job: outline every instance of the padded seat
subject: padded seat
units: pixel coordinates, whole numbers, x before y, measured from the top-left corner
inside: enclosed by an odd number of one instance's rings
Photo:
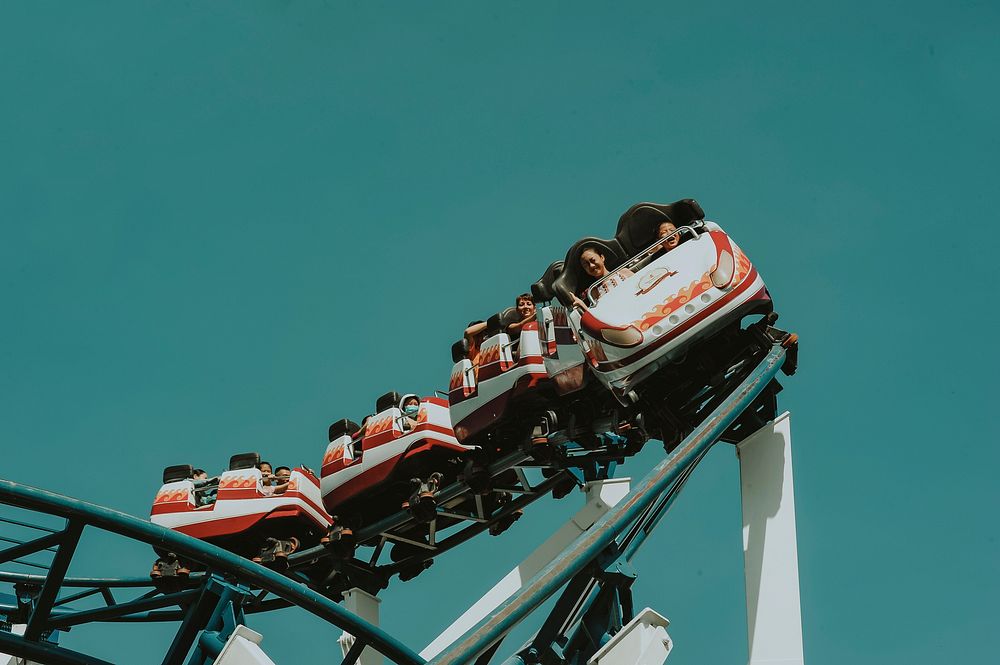
[[[192,465],[188,464],[184,464],[180,465],[175,465],[166,467],[163,472],[163,482],[164,484],[193,478],[194,472]]]
[[[661,204],[646,202],[636,204],[631,207],[620,217],[615,235],[616,240],[628,256],[632,257],[655,242],[658,226],[665,221],[670,221],[677,227],[688,225],[695,221],[704,219],[705,213],[695,199],[683,199],[670,204]]]
[[[249,453],[243,453],[235,455],[230,458],[229,469],[231,471],[256,468],[260,465],[260,455],[256,452],[251,452]]]
[[[560,260],[552,263],[537,281],[531,285],[531,292],[535,303],[548,302],[556,298],[553,288],[553,283],[563,270],[563,261]]]
[[[488,338],[500,333],[506,332],[508,326],[521,320],[517,312],[516,307],[509,307],[500,312],[491,316],[487,321],[486,336]]]
[[[380,413],[390,408],[398,406],[399,403],[402,398],[401,394],[395,391],[391,391],[377,398],[375,413]]]
[[[331,424],[328,431],[328,440],[331,442],[346,434],[352,436],[360,430],[360,426],[349,419],[342,419]]]

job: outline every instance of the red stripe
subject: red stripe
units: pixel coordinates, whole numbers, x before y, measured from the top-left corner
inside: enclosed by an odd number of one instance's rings
[[[256,487],[253,488],[219,489],[217,494],[218,500],[228,500],[251,499],[262,496]]]
[[[327,508],[328,514],[333,514],[337,505],[381,483],[391,472],[403,454],[401,453],[369,469],[360,475],[337,487],[323,497],[324,504]]]
[[[194,512],[196,508],[187,502],[172,502],[168,503],[154,504],[151,509],[150,516],[157,515],[185,512]]]
[[[243,532],[250,528],[264,517],[263,513],[254,515],[234,517],[176,527],[174,530],[200,539],[204,539]]]
[[[284,493],[276,496],[280,497],[297,498],[315,510],[321,515],[325,517],[328,516],[324,508],[316,503],[309,497],[298,490],[288,490]]]

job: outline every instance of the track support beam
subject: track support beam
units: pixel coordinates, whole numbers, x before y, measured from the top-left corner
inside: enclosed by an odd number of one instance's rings
[[[784,665],[802,665],[804,660],[802,633],[791,450],[790,414],[786,412],[748,437],[737,446],[740,464],[749,655],[749,665],[779,664]]]

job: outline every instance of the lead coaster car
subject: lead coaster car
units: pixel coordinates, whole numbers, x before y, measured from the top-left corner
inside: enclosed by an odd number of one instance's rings
[[[572,294],[580,292],[587,307],[575,307],[568,317],[592,372],[624,405],[640,400],[636,388],[668,364],[680,361],[695,344],[712,336],[748,315],[770,313],[773,305],[763,280],[745,253],[718,224],[706,220],[698,203],[689,199],[672,204],[638,203],[622,216],[614,240],[582,239],[571,248],[565,260],[566,268],[554,284],[556,294],[565,305],[573,306]],[[609,269],[607,276],[589,284],[580,264],[580,254],[589,246],[597,246],[604,255]],[[662,240],[656,238],[656,230],[663,221],[675,223],[680,244],[666,252]]]

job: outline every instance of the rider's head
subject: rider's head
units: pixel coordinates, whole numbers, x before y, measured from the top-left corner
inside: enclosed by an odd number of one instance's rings
[[[400,404],[400,409],[406,416],[415,417],[419,413],[420,403],[420,399],[415,395],[407,395],[402,400]]]
[[[591,277],[598,278],[605,276],[607,272],[604,255],[596,245],[589,245],[584,248],[580,255],[580,263],[585,272]]]
[[[530,294],[528,293],[524,293],[517,296],[515,300],[515,304],[518,315],[523,319],[534,316],[536,307]]]
[[[657,228],[657,239],[666,239],[663,246],[669,249],[675,248],[679,244],[680,238],[680,234],[675,233],[677,229],[675,225],[669,221],[662,221]]]

